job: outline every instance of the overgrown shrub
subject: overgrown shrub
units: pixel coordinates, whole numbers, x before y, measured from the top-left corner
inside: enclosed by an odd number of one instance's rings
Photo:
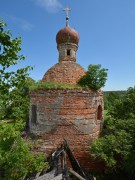
[[[100,64],[96,65],[94,65],[90,64],[88,67],[88,72],[87,70],[86,75],[83,76],[78,82],[79,85],[85,87],[87,87],[94,90],[98,90],[102,87],[104,87],[107,79],[107,73],[108,69],[102,68],[104,69],[101,69],[101,65]]]

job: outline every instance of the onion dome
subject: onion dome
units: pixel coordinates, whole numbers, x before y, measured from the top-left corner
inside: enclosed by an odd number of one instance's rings
[[[70,28],[71,27],[67,24],[65,28],[61,29],[57,34],[56,37],[56,41],[58,45],[64,43],[74,43],[78,45],[79,41],[79,36],[78,32],[74,29]]]
[[[77,45],[78,45],[79,41],[79,35],[77,31],[69,26],[69,21],[68,12],[72,9],[66,8],[63,10],[66,11],[67,15],[66,16],[66,27],[60,30],[59,31],[56,36],[56,41],[59,46],[59,44],[68,43],[73,43]]]
[[[78,32],[75,30],[71,28],[70,28],[69,24],[68,20],[69,21],[68,13],[70,10],[71,9],[67,8],[63,10],[66,11],[67,14],[66,19],[66,27],[62,29],[57,33],[56,38],[57,46],[59,53],[59,63],[56,64],[47,71],[44,76],[42,80],[44,82],[58,82],[70,84],[77,84],[81,77],[83,77],[86,73],[85,69],[78,64],[76,62],[76,52],[78,48],[79,38]]]

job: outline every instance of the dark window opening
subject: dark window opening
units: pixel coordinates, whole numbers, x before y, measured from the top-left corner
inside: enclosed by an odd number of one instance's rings
[[[70,50],[67,50],[67,55],[70,56]]]
[[[31,122],[35,124],[36,124],[37,120],[37,106],[36,105],[32,105],[31,108]]]
[[[97,120],[102,120],[102,108],[100,104],[98,107],[97,116]]]

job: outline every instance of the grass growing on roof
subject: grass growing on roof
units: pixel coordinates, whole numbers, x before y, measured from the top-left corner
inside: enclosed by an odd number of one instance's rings
[[[78,85],[64,83],[58,82],[44,82],[41,81],[37,82],[30,87],[30,90],[38,90],[53,89],[81,89],[82,87]]]

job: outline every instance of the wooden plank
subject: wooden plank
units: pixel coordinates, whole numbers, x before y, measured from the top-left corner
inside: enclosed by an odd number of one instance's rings
[[[80,180],[85,180],[85,179],[73,170],[72,169],[68,169],[70,170],[68,171]]]
[[[14,122],[14,120],[0,120],[0,123],[9,123]]]

